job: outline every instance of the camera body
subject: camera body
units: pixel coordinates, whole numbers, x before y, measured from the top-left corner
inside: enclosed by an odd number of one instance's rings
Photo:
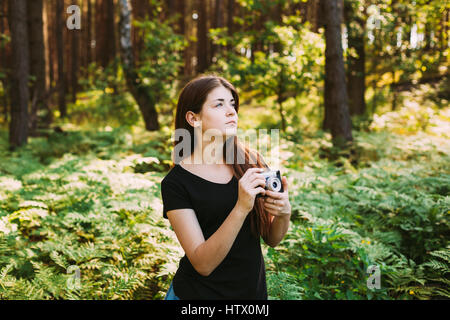
[[[268,190],[275,192],[280,192],[280,193],[284,192],[281,177],[280,170],[270,170],[260,173],[263,175],[266,182],[265,189]],[[259,194],[258,193],[257,197],[261,197],[263,195]]]

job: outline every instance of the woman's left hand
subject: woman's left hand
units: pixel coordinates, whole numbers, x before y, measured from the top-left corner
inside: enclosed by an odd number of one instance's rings
[[[265,211],[269,213],[274,216],[278,216],[281,217],[286,216],[290,216],[291,212],[291,206],[289,201],[288,188],[288,183],[286,177],[282,176],[283,191],[282,193],[278,192],[274,192],[266,189],[264,200],[264,205]]]

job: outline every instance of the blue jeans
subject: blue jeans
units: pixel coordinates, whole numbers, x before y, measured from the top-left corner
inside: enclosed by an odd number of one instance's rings
[[[171,282],[170,287],[168,291],[164,300],[180,300],[175,294],[173,288],[173,282]]]

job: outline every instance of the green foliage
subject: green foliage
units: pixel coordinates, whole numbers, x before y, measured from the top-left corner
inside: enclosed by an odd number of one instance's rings
[[[218,57],[217,63],[211,67],[212,71],[221,73],[231,80],[235,85],[251,95],[260,103],[265,101],[270,106],[270,109],[279,113],[281,127],[284,131],[288,125],[293,125],[298,108],[284,108],[283,103],[290,98],[309,92],[305,90],[323,79],[324,54],[325,44],[321,35],[311,31],[308,25],[300,24],[300,18],[293,16],[286,17],[281,24],[270,20],[266,22],[261,30],[253,30],[251,26],[254,21],[255,10],[271,12],[276,2],[263,3],[259,1],[250,2],[242,1],[240,5],[244,5],[244,20],[239,22],[242,26],[242,30],[233,34],[233,38],[228,37],[226,28],[211,29],[211,39],[218,45],[230,44],[235,48],[234,52],[226,52]],[[248,52],[249,47],[256,50],[258,43],[263,45],[249,56]],[[276,97],[272,103],[266,101],[270,97]]]
[[[98,131],[71,131],[67,125],[63,133],[49,132],[47,137],[31,138],[29,145],[12,152],[6,150],[5,134],[1,133],[0,218],[0,299],[162,299],[183,253],[167,221],[162,219],[159,184],[169,166],[170,154],[167,144],[171,130],[164,126],[160,132],[129,131],[128,127]],[[344,159],[329,162],[320,151],[329,146],[329,134],[321,132],[314,134],[295,132],[283,135],[283,172],[289,179],[293,212],[290,230],[277,248],[264,248],[269,299],[425,299],[448,298],[448,249],[450,173],[448,169],[449,145],[438,136],[421,132],[415,135],[400,135],[382,130],[378,132],[354,132],[359,160],[355,165]],[[367,268],[373,264],[380,268],[381,289],[369,289]],[[80,271],[80,281],[75,283],[73,267]]]
[[[426,262],[419,266],[424,269],[424,276],[427,282],[432,284],[426,288],[420,287],[412,288],[416,291],[415,293],[417,296],[426,298],[430,296],[440,296],[446,298],[450,298],[450,282],[448,278],[448,274],[450,273],[450,248],[448,245],[445,249],[441,250],[437,250],[429,252],[429,256],[431,256],[427,262]]]
[[[448,242],[450,226],[449,211],[450,174],[448,167],[450,145],[434,135],[419,134],[406,136],[381,131],[377,133],[354,132],[354,137],[359,149],[359,161],[356,166],[342,159],[333,163],[321,158],[320,150],[329,144],[327,134],[287,136],[293,141],[286,144],[292,155],[285,163],[292,169],[285,172],[290,178],[290,185],[294,187],[291,198],[293,213],[291,228],[281,244],[275,249],[269,248],[267,253],[268,271],[287,273],[292,281],[302,289],[293,292],[301,292],[302,299],[425,299],[448,298]],[[381,274],[381,289],[367,289],[367,268],[371,265],[379,266]],[[281,295],[274,286],[274,295]]]
[[[367,288],[366,281],[367,277],[366,272],[368,266],[378,263],[376,254],[383,248],[370,248],[371,242],[363,239],[355,232],[351,230],[347,224],[338,220],[313,219],[307,223],[302,222],[294,224],[291,231],[283,241],[284,245],[279,249],[269,248],[268,256],[274,263],[274,268],[278,270],[284,270],[295,277],[299,286],[304,290],[303,299],[388,299],[386,288],[374,291]]]
[[[301,300],[303,296],[304,289],[297,284],[295,277],[287,273],[283,272],[268,272],[266,275],[267,281],[267,289],[270,294],[268,298],[271,300]]]
[[[373,120],[366,115],[354,122],[354,153],[350,158],[330,146],[330,135],[319,130],[322,119],[322,89],[324,54],[323,29],[314,34],[309,25],[296,17],[284,16],[282,22],[268,21],[259,28],[254,27],[262,14],[269,16],[276,4],[287,5],[287,1],[238,0],[244,15],[234,18],[238,30],[229,36],[226,28],[209,30],[211,37],[218,46],[230,45],[233,49],[216,57],[218,62],[210,69],[228,78],[242,92],[241,98],[251,106],[241,109],[240,121],[248,128],[277,128],[284,117],[288,128],[281,138],[282,171],[289,179],[293,215],[289,232],[277,248],[263,247],[267,271],[267,284],[270,299],[428,299],[449,298],[449,196],[450,188],[448,125],[450,120],[448,104],[448,76],[435,88],[428,85],[399,95],[397,112],[382,113],[392,98],[392,84],[404,81],[413,81],[447,71],[450,49],[435,41],[440,30],[449,24],[440,20],[445,4],[441,1],[396,1],[394,6],[388,1],[377,2],[381,27],[366,29],[367,100],[372,112],[378,111]],[[87,126],[81,131],[66,122],[62,126],[65,132],[43,131],[43,136],[31,138],[29,144],[13,152],[7,151],[7,133],[0,130],[0,299],[162,299],[183,252],[167,221],[163,220],[159,184],[170,165],[170,129],[165,126],[157,133],[144,133],[133,126],[140,120],[138,108],[127,92],[122,68],[116,60],[106,68],[91,64],[80,82],[84,90],[69,108],[72,123]],[[186,40],[174,34],[169,25],[176,19],[156,24],[153,18],[160,13],[160,1],[153,0],[153,17],[133,22],[143,41],[143,49],[135,61],[142,88],[149,91],[157,104],[173,104],[174,90]],[[430,48],[411,45],[410,36],[415,22],[419,33],[427,28],[436,32]],[[381,289],[369,289],[367,268],[372,265],[380,266]],[[369,18],[368,1],[351,1],[362,19]],[[80,270],[80,283],[74,286],[73,266]],[[349,32],[364,32],[351,22]],[[354,48],[348,48],[345,57],[354,56]],[[425,99],[417,100],[416,91]],[[442,34],[444,45],[448,35]]]
[[[91,149],[108,148],[119,155],[101,161],[93,152],[76,154],[77,144],[67,143],[66,153],[52,160],[46,167],[42,165],[36,170],[25,170],[9,167],[8,172],[0,177],[0,299],[147,299],[160,298],[166,288],[167,276],[173,271],[181,254],[173,234],[169,231],[168,222],[162,220],[159,183],[163,175],[153,172],[142,174],[134,172],[135,165],[147,159],[135,153],[127,154],[125,149],[134,147],[120,142],[121,136],[119,131],[111,132],[77,134],[80,139],[97,138],[91,141]],[[28,154],[32,151],[24,148],[10,154],[8,158],[23,159],[23,154]],[[79,286],[72,286],[74,274],[71,266],[77,267],[81,275]],[[35,140],[34,148],[52,149],[50,145],[42,145]],[[153,138],[162,141],[166,136],[153,134]],[[61,135],[58,139],[70,141],[70,136]],[[146,146],[140,146],[141,152],[146,150]],[[158,155],[162,160],[166,155]],[[35,157],[30,162],[38,162]],[[30,165],[22,161],[22,166]]]
[[[80,125],[92,123],[103,126],[110,126],[114,127],[121,126],[129,126],[137,124],[140,119],[139,109],[130,94],[126,92],[126,86],[122,69],[117,66],[117,61],[115,61],[105,68],[100,67],[93,63],[89,67],[87,71],[87,77],[79,81],[88,91],[79,94],[75,103],[69,105],[69,111],[72,122]]]
[[[138,34],[142,37],[144,46],[136,68],[140,81],[139,85],[149,92],[153,99],[157,103],[167,102],[171,98],[174,82],[177,78],[180,69],[183,64],[182,50],[187,46],[187,40],[181,36],[174,33],[170,26],[170,22],[165,22],[149,19],[145,19],[142,21],[134,21],[134,25]]]
[[[0,34],[0,50],[2,50],[11,40],[9,36],[5,34],[1,33],[3,34]],[[6,73],[0,70],[0,96],[4,96],[6,93],[6,88],[4,88],[4,84],[2,80],[5,78],[6,78]]]
[[[450,113],[448,109],[438,109],[435,107],[429,106],[425,107],[421,106],[416,101],[406,100],[404,106],[399,111],[387,112],[381,115],[375,114],[372,122],[370,125],[370,129],[375,131],[388,130],[400,134],[415,134],[419,132],[426,132],[437,136],[450,137],[449,132],[443,124],[447,123],[450,118]]]

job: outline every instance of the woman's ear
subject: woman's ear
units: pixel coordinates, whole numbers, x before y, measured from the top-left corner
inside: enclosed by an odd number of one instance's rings
[[[185,116],[186,117],[186,121],[193,127],[197,127],[200,120],[198,115],[191,111],[188,111]]]

